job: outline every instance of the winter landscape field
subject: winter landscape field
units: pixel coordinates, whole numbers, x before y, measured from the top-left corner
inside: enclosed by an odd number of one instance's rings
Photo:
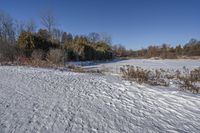
[[[200,133],[200,19],[199,15],[200,11],[200,0],[78,0],[16,0],[0,0],[0,133]]]
[[[128,64],[143,67],[150,69],[160,68],[167,69],[183,69],[184,66],[190,69],[196,68],[200,66],[200,60],[157,60],[145,59],[141,60],[133,59],[131,60],[116,61],[93,65],[83,66],[84,69],[106,69],[107,73],[103,74],[93,73],[76,73],[61,69],[60,70],[28,67],[26,66],[0,66],[0,133],[9,132],[15,133],[28,132],[34,133],[38,132],[45,133],[51,133],[72,132],[76,133],[83,132],[98,132],[103,133],[107,132],[111,133],[124,132],[130,133],[135,132],[166,132],[173,133],[178,132],[185,133],[200,132],[200,95],[178,90],[173,87],[173,84],[168,87],[151,86],[128,81],[123,79],[118,72],[119,67]]]
[[[174,71],[178,70],[182,71],[184,67],[190,70],[200,67],[200,59],[198,60],[184,59],[180,59],[172,60],[174,59],[169,59],[161,60],[163,59],[157,60],[153,59],[138,59],[120,60],[114,60],[110,62],[102,62],[98,63],[86,62],[82,62],[76,64],[81,65],[86,69],[105,69],[109,71],[107,72],[110,72],[118,74],[120,73],[120,67],[125,66],[123,65],[128,65],[137,66],[146,69],[152,69],[150,70],[161,69],[159,68],[166,70],[174,70]]]

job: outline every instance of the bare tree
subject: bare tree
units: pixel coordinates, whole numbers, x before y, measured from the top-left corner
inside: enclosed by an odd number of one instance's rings
[[[92,33],[89,33],[88,37],[89,41],[92,41],[90,42],[95,43],[99,41],[100,39],[100,34],[95,32],[90,32]]]
[[[29,32],[34,33],[36,31],[36,27],[37,27],[34,21],[34,20],[31,19],[26,22],[22,21],[16,21],[15,24],[16,38],[18,38],[22,32]]]
[[[71,43],[72,45],[73,37],[71,33],[63,32],[62,35],[61,42],[63,46],[64,46],[67,50],[68,46],[70,46]]]
[[[0,60],[9,61],[13,61],[15,57],[16,53],[16,50],[13,44],[15,44],[15,27],[13,19],[8,15],[3,12],[0,12]]]
[[[112,39],[110,35],[106,33],[100,33],[100,39],[101,41],[110,45],[111,45],[112,41]]]
[[[58,28],[54,28],[52,31],[52,37],[54,41],[58,41],[60,44],[62,37],[63,31],[62,31],[59,29]]]
[[[35,32],[37,27],[35,21],[32,19],[31,19],[26,23],[25,27],[26,29],[26,31],[31,32]]]
[[[14,22],[16,23],[16,37],[17,39],[24,30],[25,32],[25,23],[22,21],[18,21]]]
[[[5,41],[9,42],[10,43],[14,43],[15,41],[15,31],[13,19],[8,15],[2,12],[0,12],[0,35],[2,40]]]
[[[111,36],[109,34],[105,33],[101,33],[91,32],[93,33],[89,33],[88,37],[89,41],[91,41],[93,43],[99,42],[103,42],[109,44],[113,43],[112,42]]]
[[[50,34],[56,25],[56,20],[54,16],[51,12],[48,12],[46,13],[45,14],[41,16],[41,22],[46,29],[47,29]]]

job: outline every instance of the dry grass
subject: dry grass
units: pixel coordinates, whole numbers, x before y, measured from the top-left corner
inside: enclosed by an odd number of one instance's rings
[[[90,73],[103,74],[103,70],[95,70],[89,69],[85,69],[79,66],[73,65],[69,65],[65,66],[71,71],[73,72],[84,73]]]
[[[172,72],[168,70],[169,71],[162,70],[164,69],[154,70],[149,70],[143,69],[139,67],[129,66],[131,65],[127,65],[120,68],[120,72],[121,72],[124,78],[129,80],[134,81],[141,84],[141,83],[145,83],[154,86],[169,86],[169,82],[172,81],[178,85],[181,90],[186,90],[190,91],[194,93],[199,93],[200,91],[200,68],[190,71],[187,69],[185,67],[183,72],[178,71],[174,71]]]
[[[196,60],[200,59],[200,56],[178,56],[178,59],[191,59]]]
[[[183,74],[179,72],[178,74],[177,72],[177,75],[178,83],[181,89],[184,90],[188,90],[194,93],[199,93],[200,91],[200,68],[195,69],[191,71],[189,71],[189,70],[185,68]]]
[[[136,67],[128,65],[126,66],[124,66],[120,68],[120,71],[125,79],[131,80],[141,84],[142,83],[151,84],[149,85],[158,86],[156,85],[164,86],[168,86],[169,84],[164,78],[163,73],[162,75],[163,70],[162,69],[153,71],[148,70],[138,67]]]

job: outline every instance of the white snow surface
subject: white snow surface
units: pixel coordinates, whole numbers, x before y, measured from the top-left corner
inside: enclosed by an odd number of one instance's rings
[[[136,132],[176,132],[189,133],[194,132],[198,133],[200,130],[200,95],[187,93],[170,89],[149,87],[125,81],[116,76],[84,73],[85,74],[49,69],[10,66],[0,66],[0,133],[20,133],[24,132],[29,133],[34,133],[38,132],[45,133],[56,133],[71,132],[75,133],[84,132],[114,133],[123,132],[131,133]]]
[[[125,66],[123,65],[128,65],[137,66],[146,69],[159,69],[161,68],[167,70],[183,70],[183,67],[188,68],[186,69],[192,70],[192,69],[200,67],[200,59],[196,60],[186,59],[162,59],[158,60],[150,59],[132,59],[128,60],[116,60],[111,62],[107,62],[96,64],[91,65],[91,63],[88,65],[84,66],[84,68],[89,69],[105,69],[109,71],[110,72],[119,74],[120,72],[120,67]]]

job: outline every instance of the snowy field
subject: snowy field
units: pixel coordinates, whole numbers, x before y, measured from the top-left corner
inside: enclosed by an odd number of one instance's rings
[[[200,67],[200,60],[181,59],[172,60],[168,59],[163,60],[143,59],[129,59],[131,60],[126,60],[116,61],[104,63],[92,65],[91,66],[91,62],[90,65],[83,66],[85,67],[83,68],[90,69],[104,69],[109,71],[110,72],[115,73],[119,73],[120,71],[120,67],[124,66],[125,65],[130,65],[137,66],[141,67],[145,69],[159,69],[161,68],[165,70],[183,70],[183,67],[185,67],[189,69],[190,70]]]
[[[0,133],[19,133],[23,132],[32,133],[40,132],[43,133],[54,133],[71,132],[75,133],[84,132],[114,133],[123,132],[131,133],[136,132],[164,132],[175,133],[173,132],[189,133],[194,132],[199,133],[200,129],[200,95],[182,92],[171,89],[149,87],[125,81],[116,76],[84,73],[77,73],[48,69],[8,66],[0,66]],[[147,68],[151,67],[154,68],[158,66],[169,68],[181,68],[185,66],[189,68],[200,66],[199,60],[194,61],[190,60],[173,61],[167,60],[163,61],[143,60],[128,60],[124,61],[103,64],[105,66],[112,70],[122,65],[129,64],[139,65]],[[99,67],[99,65],[89,67]]]

